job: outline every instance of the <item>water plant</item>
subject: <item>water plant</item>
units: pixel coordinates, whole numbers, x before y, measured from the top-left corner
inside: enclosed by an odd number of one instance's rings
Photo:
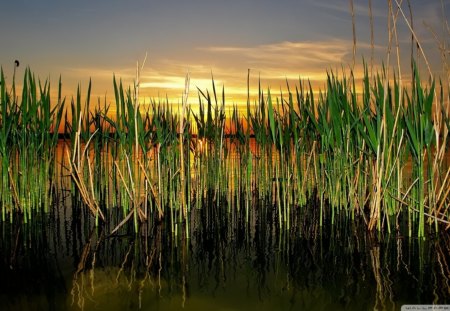
[[[247,221],[251,221],[255,202],[268,199],[276,211],[280,230],[290,230],[293,212],[310,208],[309,199],[318,201],[320,226],[329,221],[332,225],[341,214],[353,220],[360,218],[366,223],[368,230],[391,231],[406,227],[409,235],[425,236],[427,219],[439,231],[439,223],[448,224],[449,182],[449,164],[444,160],[448,150],[449,109],[441,84],[440,97],[436,98],[434,80],[425,88],[416,69],[412,88],[403,88],[396,77],[390,79],[385,70],[371,77],[365,63],[360,96],[352,70],[348,75],[328,72],[325,89],[315,93],[309,83],[300,80],[293,93],[287,83],[287,93],[275,98],[269,88],[265,93],[259,84],[257,100],[252,104],[248,97],[246,110],[234,105],[228,116],[225,109],[225,91],[223,87],[219,103],[215,82],[212,78],[212,93],[198,89],[198,112],[193,111],[188,100],[189,75],[180,113],[168,102],[152,101],[143,107],[137,102],[138,83],[133,92],[113,78],[115,105],[99,103],[92,108],[90,98],[91,82],[83,105],[80,86],[68,110],[64,106],[59,85],[58,101],[54,107],[50,104],[50,85],[37,83],[30,70],[25,72],[21,101],[7,90],[3,73],[1,88],[1,109],[2,219],[12,218],[17,211],[30,220],[33,209],[42,206],[48,210],[53,192],[55,150],[58,140],[58,128],[64,128],[67,148],[64,161],[73,182],[71,189],[73,199],[82,200],[98,225],[103,222],[115,233],[132,218],[134,231],[138,232],[140,224],[156,221],[168,221],[172,232],[176,235],[184,227],[184,235],[189,236],[190,210],[205,200],[210,200],[219,208],[244,210]],[[414,169],[408,170],[408,161]]]
[[[8,218],[12,220],[17,211],[22,214],[25,222],[31,219],[33,211],[48,211],[51,205],[54,192],[55,150],[58,140],[58,134],[64,110],[64,101],[61,97],[61,81],[59,85],[57,103],[52,106],[50,100],[50,85],[47,81],[42,85],[34,76],[28,67],[24,74],[22,90],[20,98],[16,95],[15,77],[14,75],[11,91],[7,90],[4,74],[2,69],[0,81],[1,85],[0,102],[1,115],[0,124],[1,131],[0,145],[1,169],[1,198],[2,220],[4,221]],[[14,66],[19,66],[17,61]]]

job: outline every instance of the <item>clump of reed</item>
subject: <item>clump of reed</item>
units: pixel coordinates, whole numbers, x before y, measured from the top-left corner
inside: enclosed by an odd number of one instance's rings
[[[418,236],[424,236],[425,219],[435,223],[448,223],[447,217],[449,180],[447,163],[443,160],[442,151],[447,152],[448,114],[445,99],[442,95],[437,103],[441,106],[432,113],[431,106],[435,98],[435,82],[427,88],[423,87],[416,71],[412,89],[400,88],[398,80],[388,81],[385,72],[370,78],[366,67],[363,81],[363,94],[358,97],[352,71],[349,78],[329,72],[325,90],[316,94],[301,81],[294,91],[273,99],[269,89],[266,96],[260,87],[257,103],[249,104],[243,116],[236,105],[229,118],[225,112],[225,95],[222,89],[222,103],[218,102],[213,79],[213,97],[206,91],[199,90],[199,113],[188,110],[192,117],[185,116],[182,127],[179,114],[172,111],[169,104],[152,103],[144,113],[138,112],[140,122],[138,137],[142,137],[140,143],[143,160],[135,164],[148,185],[142,204],[158,205],[158,219],[168,213],[173,233],[177,231],[177,224],[188,224],[188,212],[193,204],[209,198],[220,208],[245,208],[246,218],[251,218],[253,199],[269,198],[277,212],[280,227],[289,228],[292,211],[306,207],[307,198],[315,196],[319,203],[321,224],[329,214],[329,222],[334,223],[336,215],[344,214],[353,219],[360,217],[366,222],[368,229],[398,230],[402,223],[406,223],[410,236],[415,229]],[[122,103],[116,121],[106,118],[113,125],[115,138],[114,156],[123,155],[126,166],[116,171],[123,185],[129,184],[134,177],[131,162],[135,137],[126,117],[133,115],[132,105],[128,105],[128,111]],[[405,165],[409,160],[414,167],[410,175]],[[128,172],[129,180],[124,182],[123,171]],[[117,97],[124,101],[123,91],[119,91]],[[117,193],[124,193],[124,189],[116,188]],[[195,125],[195,133],[190,125],[193,120]],[[441,143],[438,149],[436,136]],[[129,94],[128,103],[132,101]]]
[[[20,96],[16,94],[15,70],[11,90],[7,89],[6,80],[2,69],[0,80],[0,156],[1,166],[0,201],[3,221],[8,219],[12,221],[17,211],[22,215],[25,222],[31,219],[34,211],[48,211],[52,203],[52,198],[55,191],[53,182],[55,178],[55,150],[58,140],[58,130],[61,123],[64,107],[64,101],[61,96],[61,83],[59,83],[57,104],[51,105],[50,99],[51,95],[49,82],[42,83],[36,79],[28,67],[24,74],[22,90]],[[17,60],[14,66],[18,66]]]
[[[411,88],[403,88],[397,78],[389,79],[385,70],[371,77],[365,65],[362,94],[358,94],[353,71],[347,76],[329,72],[325,90],[315,93],[309,83],[300,81],[293,92],[287,84],[287,93],[277,97],[259,87],[257,99],[252,104],[249,97],[244,112],[235,104],[228,115],[225,110],[225,89],[218,97],[214,80],[212,84],[213,92],[198,90],[199,112],[194,112],[187,103],[189,80],[187,76],[181,115],[169,102],[152,102],[141,106],[137,100],[138,86],[127,90],[114,79],[115,106],[99,102],[93,108],[90,99],[91,82],[83,105],[80,87],[67,112],[64,127],[67,146],[65,164],[72,178],[72,198],[83,202],[98,223],[104,222],[114,233],[131,220],[136,233],[141,223],[167,221],[172,233],[178,235],[181,229],[188,238],[191,208],[200,208],[205,200],[228,211],[244,209],[247,222],[251,220],[258,201],[270,202],[262,208],[275,208],[280,229],[290,229],[295,211],[318,208],[320,225],[334,223],[337,216],[363,220],[369,230],[400,230],[404,226],[410,235],[425,236],[425,224],[437,231],[441,224],[448,228],[450,170],[444,156],[448,154],[449,102],[442,83],[431,82],[424,87],[416,68]],[[2,72],[1,83],[1,190],[2,219],[12,218],[17,210],[30,220],[32,210],[41,207],[48,211],[54,187],[55,150],[64,109],[59,85],[58,102],[53,108],[50,103],[50,86],[46,83],[37,90],[36,80],[27,69],[20,103],[7,89]],[[317,204],[308,204],[312,198]]]
[[[80,86],[66,111],[59,82],[57,104],[50,105],[50,83],[38,83],[28,68],[25,72],[21,96],[17,96],[14,75],[11,90],[7,89],[3,70],[0,79],[0,201],[3,221],[10,219],[18,212],[26,220],[31,219],[33,210],[48,210],[52,202],[52,195],[62,189],[55,189],[55,150],[61,125],[66,139],[67,151],[64,163],[72,180],[71,187],[72,200],[82,201],[97,223],[105,223],[113,234],[132,219],[134,232],[138,232],[141,223],[167,221],[171,232],[177,236],[181,225],[188,238],[191,208],[201,208],[203,202],[214,203],[218,209],[244,211],[246,221],[250,222],[260,201],[269,202],[262,207],[276,210],[278,228],[290,230],[294,213],[299,210],[318,209],[320,227],[325,223],[335,224],[336,217],[361,218],[369,230],[400,230],[405,226],[409,236],[425,237],[426,222],[436,231],[443,225],[449,229],[450,168],[445,158],[449,152],[447,139],[450,127],[450,109],[449,86],[431,79],[427,84],[423,84],[416,66],[412,65],[411,87],[407,88],[402,84],[397,33],[397,16],[402,15],[412,35],[412,46],[417,45],[427,65],[427,60],[412,26],[406,17],[399,2],[389,0],[387,66],[377,73],[373,71],[373,49],[369,68],[363,63],[362,94],[358,93],[354,75],[356,48],[354,3],[350,0],[353,40],[353,62],[348,73],[328,72],[324,90],[315,92],[309,82],[300,81],[293,92],[287,83],[287,93],[275,98],[259,84],[257,99],[251,103],[248,71],[246,107],[231,106],[227,115],[224,87],[219,95],[212,77],[212,92],[198,89],[198,114],[188,104],[189,74],[187,78],[180,111],[167,101],[153,101],[142,106],[139,100],[140,67],[137,63],[134,89],[126,88],[113,77],[115,103],[91,105],[91,81],[83,104]],[[392,43],[397,45],[397,76],[391,77],[389,60]],[[371,0],[369,2],[372,48],[374,43]],[[308,204],[314,199],[318,204]],[[65,112],[65,124],[61,123]]]

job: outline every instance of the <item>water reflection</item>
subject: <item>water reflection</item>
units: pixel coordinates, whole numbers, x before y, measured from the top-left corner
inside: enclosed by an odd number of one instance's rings
[[[0,243],[1,267],[0,304],[3,310],[33,309],[38,310],[91,310],[95,309],[124,310],[148,309],[157,310],[173,310],[183,308],[187,310],[212,309],[282,310],[377,309],[397,310],[405,303],[450,303],[449,275],[450,240],[446,234],[423,241],[396,236],[367,233],[364,227],[344,219],[332,226],[319,227],[314,215],[304,215],[300,210],[293,216],[291,231],[279,230],[277,214],[267,202],[260,202],[254,206],[256,211],[247,222],[244,210],[232,211],[207,204],[192,213],[190,239],[181,234],[174,236],[170,231],[170,225],[164,221],[142,227],[139,235],[129,234],[125,227],[121,233],[110,236],[105,228],[96,229],[87,219],[88,215],[74,215],[72,211],[35,220],[33,224],[24,225],[18,222],[1,224],[2,239]]]

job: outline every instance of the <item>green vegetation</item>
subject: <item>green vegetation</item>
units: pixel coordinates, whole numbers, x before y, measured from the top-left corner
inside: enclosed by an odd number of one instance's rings
[[[48,211],[52,203],[52,195],[55,191],[54,184],[54,163],[56,146],[58,141],[58,135],[57,130],[62,119],[64,103],[61,99],[61,84],[59,85],[58,102],[53,108],[50,103],[50,86],[47,82],[43,85],[35,79],[30,70],[26,70],[23,81],[23,88],[19,103],[13,79],[12,91],[7,90],[4,75],[2,69],[0,81],[1,85],[0,112],[1,116],[0,123],[0,153],[1,169],[0,195],[2,222],[8,218],[12,219],[16,212],[22,214],[25,222],[31,219],[34,210],[41,210]]]
[[[352,71],[348,78],[329,71],[325,90],[314,92],[310,84],[300,81],[295,90],[276,98],[259,87],[257,101],[252,104],[249,97],[244,114],[235,105],[226,113],[225,90],[218,94],[212,78],[213,92],[198,90],[199,113],[194,113],[187,103],[188,76],[181,114],[177,113],[169,103],[153,101],[147,105],[138,105],[139,85],[127,90],[114,78],[115,105],[90,103],[90,84],[83,102],[80,87],[69,108],[64,106],[59,85],[58,102],[52,106],[50,102],[50,85],[37,83],[30,70],[26,70],[21,97],[17,96],[13,79],[11,90],[7,89],[3,71],[1,78],[0,118],[1,201],[2,221],[11,220],[17,213],[29,221],[35,211],[48,210],[52,203],[52,196],[61,189],[55,188],[55,153],[60,125],[65,111],[65,146],[64,165],[71,177],[71,195],[89,210],[97,224],[104,223],[114,233],[132,219],[134,231],[147,222],[166,222],[174,235],[182,233],[189,237],[190,212],[194,208],[200,208],[205,200],[228,212],[243,209],[248,222],[256,208],[276,209],[279,230],[289,230],[295,213],[318,208],[320,225],[334,224],[337,216],[364,222],[369,230],[387,231],[406,230],[409,236],[425,237],[427,228],[437,231],[449,224],[450,176],[448,140],[450,101],[442,83],[431,82],[424,86],[416,69],[411,88],[402,87],[397,78],[388,79],[386,71],[370,77],[366,67],[360,93]]]

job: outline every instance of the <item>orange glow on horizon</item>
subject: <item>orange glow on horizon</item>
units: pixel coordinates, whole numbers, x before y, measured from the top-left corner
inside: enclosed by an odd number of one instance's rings
[[[276,69],[272,67],[264,70],[250,69],[249,90],[247,86],[247,75],[248,69],[240,70],[229,68],[219,67],[215,70],[208,69],[204,66],[196,65],[189,69],[191,80],[188,102],[194,114],[199,112],[199,98],[206,105],[206,101],[199,91],[209,95],[214,106],[216,101],[214,96],[213,85],[214,80],[218,106],[222,104],[222,90],[224,90],[225,110],[227,117],[231,115],[230,111],[236,106],[244,116],[248,99],[252,107],[258,100],[259,84],[266,100],[269,89],[275,105],[277,98],[288,99],[288,85],[291,93],[295,96],[296,89],[301,82],[305,91],[309,91],[309,82],[315,94],[326,90],[327,73],[334,73],[338,79],[350,78],[350,68],[342,65],[333,69],[321,68],[309,68],[309,70],[302,70],[303,64],[298,64],[298,67]],[[82,106],[86,101],[87,91],[90,75],[92,79],[92,87],[90,99],[92,110],[100,103],[100,108],[106,104],[110,106],[108,116],[115,117],[116,112],[113,85],[113,77],[116,78],[117,83],[122,82],[125,91],[130,91],[132,97],[135,77],[133,72],[129,69],[119,71],[115,73],[104,70],[92,71],[87,69],[72,69],[77,74],[66,79],[62,75],[62,95],[65,100],[66,109],[70,120],[70,103],[76,96],[77,86],[80,86]],[[178,66],[167,71],[150,67],[142,71],[140,79],[139,101],[143,112],[148,109],[150,102],[169,104],[175,114],[181,106],[181,101],[184,90],[184,78],[187,70],[185,66]],[[354,68],[356,92],[361,94],[363,70],[362,62]],[[51,82],[51,91],[52,105],[57,104],[58,88],[58,80],[54,78]],[[16,85],[17,90],[21,90],[22,77],[21,72],[17,72]],[[406,86],[409,81],[408,71],[405,67],[403,85]],[[375,67],[373,72],[380,72],[380,67]],[[396,68],[391,67],[390,76]],[[11,83],[10,78],[6,81]]]

